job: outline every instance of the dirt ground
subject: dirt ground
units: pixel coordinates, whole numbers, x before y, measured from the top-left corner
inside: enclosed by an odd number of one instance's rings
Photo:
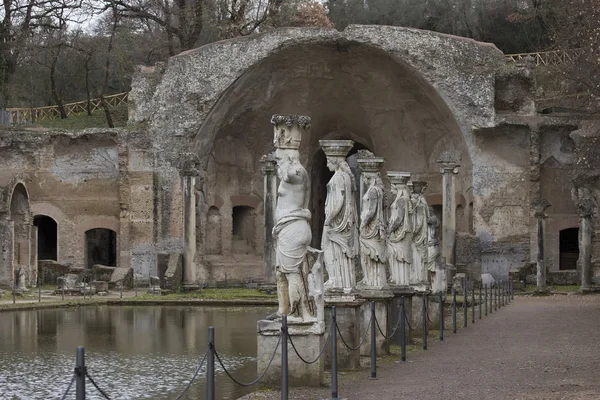
[[[368,400],[407,399],[512,399],[535,400],[582,399],[591,400],[600,399],[600,296],[556,295],[548,297],[516,297],[514,302],[454,334],[448,330],[444,342],[430,343],[429,350],[410,353],[408,363],[391,362],[378,368],[378,380],[368,380],[368,370],[339,375],[339,398]],[[290,391],[289,399],[323,399],[331,397],[330,387],[317,388],[297,388]],[[263,392],[244,397],[244,399],[280,399],[278,391]]]

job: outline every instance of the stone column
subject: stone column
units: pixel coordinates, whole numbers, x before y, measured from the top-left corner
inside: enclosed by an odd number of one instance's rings
[[[443,284],[447,288],[448,282],[452,282],[456,270],[455,265],[456,225],[456,206],[455,181],[454,177],[458,172],[459,165],[457,156],[444,151],[437,162],[441,164],[442,182],[442,244],[441,253],[442,259],[446,260],[446,275]]]
[[[552,205],[547,199],[539,199],[533,203],[534,214],[537,219],[537,285],[536,292],[547,292],[546,281],[546,268],[544,264],[544,221],[547,216],[545,210]]]
[[[264,239],[264,276],[265,282],[271,283],[275,283],[275,245],[272,231],[275,224],[275,213],[277,197],[277,184],[276,161],[272,152],[261,157],[261,172],[264,177],[264,216],[265,220],[264,225],[265,230]]]
[[[590,290],[592,285],[591,280],[592,262],[592,242],[595,232],[595,226],[594,221],[596,210],[596,203],[590,189],[588,188],[579,188],[574,191],[574,199],[576,203],[580,221],[579,236],[579,254],[578,267],[580,270],[581,285],[579,290],[583,292]]]
[[[30,287],[36,287],[38,283],[38,226],[31,226],[30,245],[30,271],[31,269],[30,278]]]
[[[8,214],[4,213],[0,215],[0,287],[12,287],[15,275],[14,266],[14,221],[8,218]]]
[[[184,291],[190,291],[199,289],[194,260],[196,252],[196,209],[195,186],[196,176],[198,176],[197,164],[194,156],[189,156],[185,161],[181,174],[183,178],[184,208],[184,242],[183,265],[183,279],[182,286]]]

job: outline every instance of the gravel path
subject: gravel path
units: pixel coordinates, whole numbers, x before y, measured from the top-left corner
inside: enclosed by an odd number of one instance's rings
[[[518,297],[512,303],[454,335],[449,331],[444,342],[430,343],[429,350],[410,354],[408,363],[391,363],[378,368],[378,380],[368,380],[368,370],[340,375],[339,395],[344,398],[365,400],[410,399],[516,399],[533,400],[580,399],[593,400],[600,399],[600,296],[574,296]],[[329,388],[301,388],[290,391],[290,399],[323,399],[331,396]],[[243,399],[279,399],[281,394],[275,391],[252,394]]]

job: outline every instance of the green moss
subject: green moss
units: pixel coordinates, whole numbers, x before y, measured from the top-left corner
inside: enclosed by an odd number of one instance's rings
[[[89,128],[97,128],[108,127],[106,120],[105,114],[103,110],[95,110],[90,117],[86,114],[78,115],[71,115],[65,119],[58,118],[53,120],[48,120],[36,121],[39,125],[53,129],[78,130]],[[126,125],[128,117],[128,110],[127,105],[121,105],[110,109],[112,117],[115,127],[122,127]]]

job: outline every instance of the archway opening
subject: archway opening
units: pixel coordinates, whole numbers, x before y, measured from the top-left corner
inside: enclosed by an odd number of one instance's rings
[[[85,231],[86,255],[86,264],[87,268],[92,268],[93,265],[98,264],[106,266],[116,266],[116,243],[117,235],[115,231],[103,228],[96,228]]]
[[[249,206],[235,206],[232,210],[232,250],[234,253],[253,254],[256,252],[255,240],[256,234],[255,217],[254,208]]]
[[[53,260],[57,261],[58,249],[58,233],[56,221],[51,217],[43,215],[35,215],[33,223],[38,229],[38,235],[37,246],[38,260]]]
[[[577,261],[579,257],[579,228],[569,228],[560,231],[559,236],[559,249],[560,253],[559,266],[559,270],[572,270],[577,268]]]

